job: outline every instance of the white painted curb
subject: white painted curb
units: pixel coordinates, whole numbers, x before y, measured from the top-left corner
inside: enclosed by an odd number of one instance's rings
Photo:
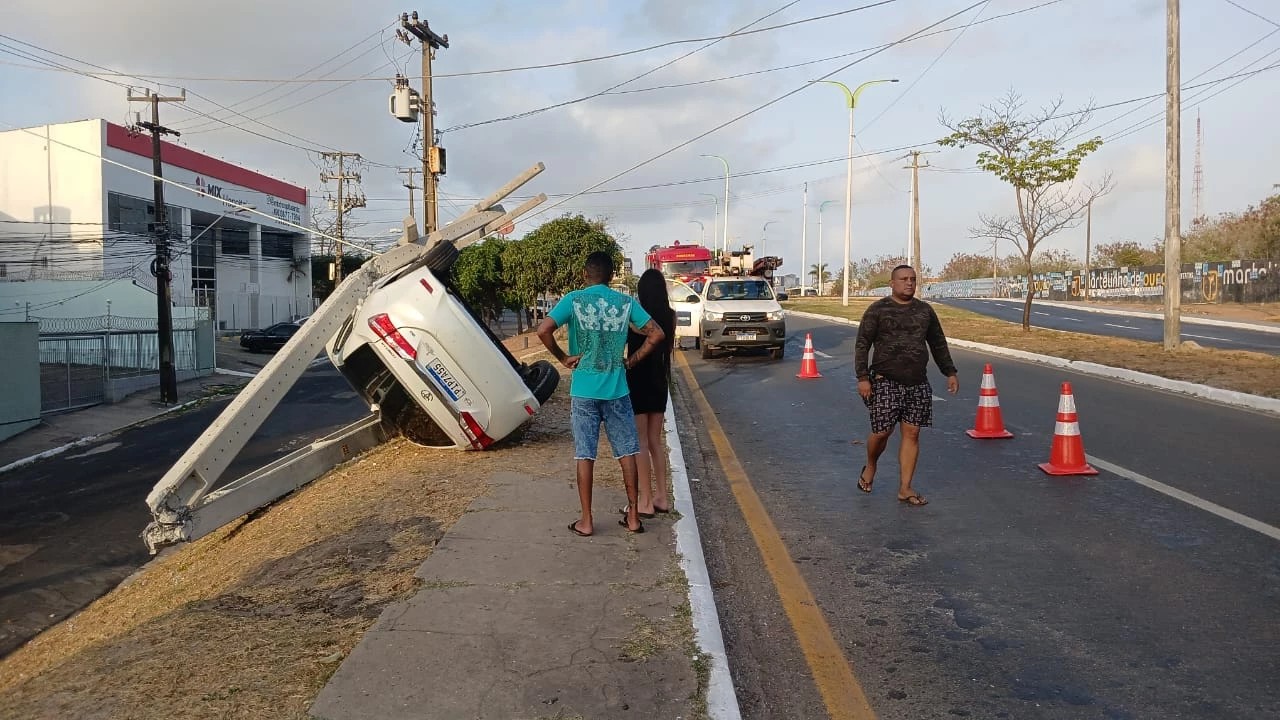
[[[1163,314],[1107,308],[1094,307],[1064,302],[1035,300],[1033,306],[1047,306],[1100,314],[1157,319],[1163,319]],[[1185,323],[1239,329],[1265,333],[1280,334],[1280,326],[1250,323],[1190,316],[1183,314],[1180,321]],[[1016,298],[932,298],[941,301],[952,299],[962,299],[1005,302],[1022,304],[1024,300]]]
[[[1031,362],[1067,369],[1085,374],[1103,377],[1161,389],[1229,405],[1280,415],[1280,399],[1265,397],[1188,382],[1174,380],[1151,374],[1084,361],[1075,361],[977,342],[948,338],[948,343],[952,345]],[[796,316],[855,326],[858,322],[831,316],[789,310],[788,313]]]
[[[714,720],[740,720],[741,715],[732,681],[711,585],[695,516],[688,476],[672,403],[669,399],[665,417],[672,491],[675,507],[681,516],[674,526],[677,547],[688,584],[692,618],[698,647],[712,659],[707,694],[708,716]]]

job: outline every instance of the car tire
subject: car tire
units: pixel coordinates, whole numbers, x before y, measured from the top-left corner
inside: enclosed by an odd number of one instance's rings
[[[441,241],[435,245],[426,252],[424,259],[425,266],[434,273],[441,274],[448,271],[458,259],[460,252],[454,243]]]
[[[700,337],[695,337],[695,341],[694,348],[696,350],[701,348],[701,344]]]
[[[770,358],[775,361],[783,360],[785,352],[785,346],[781,346],[774,348],[770,348],[769,351]]]
[[[545,404],[550,398],[558,386],[560,375],[554,365],[545,360],[540,360],[525,367],[522,373],[524,382],[540,404]]]
[[[712,347],[709,345],[703,344],[701,347],[701,355],[702,359],[709,360],[714,358],[714,353]]]

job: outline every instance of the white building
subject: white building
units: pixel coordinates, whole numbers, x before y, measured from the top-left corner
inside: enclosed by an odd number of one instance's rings
[[[154,294],[156,285],[150,269],[155,252],[148,225],[154,219],[151,138],[97,118],[0,133],[0,283],[4,283],[0,320],[22,320],[13,314],[67,318],[66,312],[86,312],[81,303],[58,302],[58,288],[84,294],[84,281],[129,282]],[[310,223],[306,189],[168,142],[162,142],[163,178],[214,196],[209,198],[166,183],[163,191],[171,232],[171,289],[175,308],[208,307],[220,330],[253,328],[311,313],[310,237],[302,230],[233,208],[215,198],[219,197],[301,226]],[[128,313],[144,312],[146,303],[133,302]],[[141,175],[107,161],[144,171]],[[148,316],[155,318],[154,300]]]

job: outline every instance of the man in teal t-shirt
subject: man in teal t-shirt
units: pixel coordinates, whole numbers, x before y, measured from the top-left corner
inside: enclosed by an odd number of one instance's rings
[[[595,461],[600,429],[603,423],[615,457],[619,460],[628,499],[627,516],[619,523],[632,532],[644,532],[637,513],[638,487],[636,457],[640,450],[625,371],[655,350],[666,336],[636,299],[608,288],[614,269],[612,256],[604,252],[594,252],[587,257],[584,270],[587,287],[567,293],[537,329],[539,338],[557,360],[574,371],[571,384],[571,423],[574,438],[577,482],[582,509],[582,518],[569,525],[570,530],[579,536],[590,536],[594,531],[591,508]],[[646,335],[645,344],[635,353],[624,358],[629,326]],[[555,329],[568,324],[569,354],[563,352],[554,336]]]

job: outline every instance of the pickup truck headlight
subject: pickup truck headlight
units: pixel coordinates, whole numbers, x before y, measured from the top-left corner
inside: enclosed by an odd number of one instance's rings
[[[779,310],[777,311],[769,312],[767,316],[768,320],[774,321],[783,319],[785,314],[785,310]]]
[[[723,317],[723,312],[708,311],[710,310],[704,312],[703,319],[709,321],[721,321]]]

